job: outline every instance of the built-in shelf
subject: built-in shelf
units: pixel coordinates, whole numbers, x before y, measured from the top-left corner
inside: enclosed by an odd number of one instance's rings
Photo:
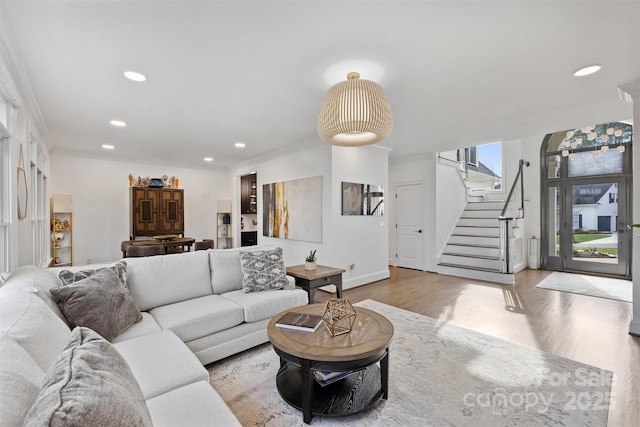
[[[72,196],[67,194],[53,194],[50,199],[50,213],[51,217],[50,228],[51,250],[52,266],[71,266],[73,261],[73,250],[72,227],[73,223],[72,204]]]

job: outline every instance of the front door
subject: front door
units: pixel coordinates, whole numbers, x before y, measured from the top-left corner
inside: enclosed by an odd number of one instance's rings
[[[632,148],[632,126],[617,122],[548,135],[542,148],[543,175],[542,196],[542,246],[541,257],[542,267],[557,270],[581,271],[629,277],[631,273],[631,233],[627,227],[630,223],[632,172],[631,156]]]
[[[422,219],[423,217],[423,193],[422,184],[404,184],[396,186],[396,266],[401,267],[424,270],[424,260],[423,251],[424,239]]]
[[[630,245],[628,241],[630,233],[627,229],[627,207],[626,186],[624,178],[608,178],[602,179],[581,180],[569,183],[566,191],[567,196],[564,223],[568,225],[563,250],[566,255],[566,269],[618,275],[625,276],[628,269],[628,249]]]

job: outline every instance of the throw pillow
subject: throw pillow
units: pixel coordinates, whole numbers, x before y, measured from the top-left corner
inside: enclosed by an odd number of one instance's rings
[[[282,248],[275,248],[277,249],[262,251],[239,251],[240,263],[243,275],[242,285],[244,292],[252,292],[261,291],[269,289],[282,289],[288,287],[289,283],[286,277],[286,270],[284,265]]]
[[[25,426],[145,426],[152,426],[152,421],[139,385],[135,379],[128,364],[115,348],[91,329],[79,327],[73,330],[68,344],[60,354],[47,373],[37,399],[29,411],[25,420]]]
[[[142,320],[142,316],[135,302],[112,269],[102,269],[90,276],[77,282],[64,286],[50,289],[51,293],[71,328],[78,326],[84,326],[92,329],[110,341],[125,330],[138,321]]]
[[[65,270],[61,270],[58,275],[64,286],[86,278],[105,268],[113,270],[117,275],[124,286],[128,289],[127,276],[127,265],[125,261],[120,261],[111,266],[97,269],[76,271]]]

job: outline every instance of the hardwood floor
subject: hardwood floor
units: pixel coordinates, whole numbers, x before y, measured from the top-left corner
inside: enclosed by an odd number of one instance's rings
[[[640,338],[627,334],[632,314],[632,303],[535,288],[535,285],[552,272],[541,270],[526,270],[516,274],[516,285],[504,285],[413,270],[390,267],[391,278],[344,291],[344,296],[353,303],[370,299],[490,335],[525,347],[534,348],[614,372],[608,427],[640,426]],[[316,301],[323,302],[335,295],[324,292],[316,292]]]

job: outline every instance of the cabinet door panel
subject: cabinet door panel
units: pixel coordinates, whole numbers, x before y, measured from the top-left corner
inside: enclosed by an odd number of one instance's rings
[[[131,232],[132,236],[138,235],[143,236],[157,234],[159,225],[158,206],[159,208],[159,194],[157,189],[143,188],[132,188],[131,198],[132,212],[132,217]]]
[[[184,228],[183,190],[180,189],[162,190],[162,206],[160,218],[161,229],[163,233],[171,233],[184,234]]]

